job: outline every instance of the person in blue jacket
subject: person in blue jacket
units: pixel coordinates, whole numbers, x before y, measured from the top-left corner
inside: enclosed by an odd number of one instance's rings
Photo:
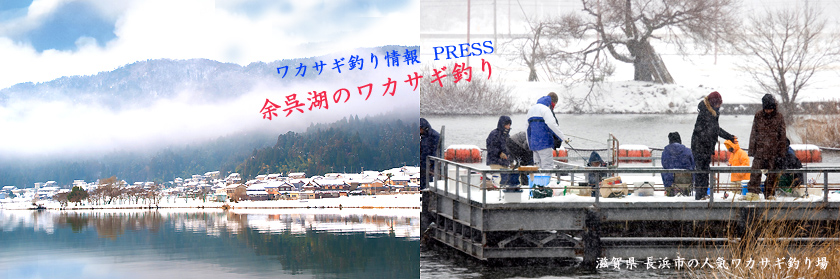
[[[422,190],[427,187],[429,180],[428,171],[434,168],[434,163],[429,164],[431,169],[427,169],[426,165],[427,157],[439,155],[438,153],[440,136],[438,132],[434,130],[426,119],[420,117],[420,134],[421,138],[420,143],[421,154],[420,159],[420,189]]]
[[[682,144],[680,134],[677,132],[672,132],[668,134],[669,144],[663,149],[661,160],[662,167],[665,169],[678,169],[695,170],[695,160],[691,150]],[[674,182],[675,178],[675,173],[661,173],[662,178],[667,197],[675,195],[674,191],[670,188]]]
[[[564,142],[568,142],[564,134],[560,131],[558,122],[553,113],[553,107],[558,103],[558,98],[556,94],[552,92],[549,95],[539,98],[536,104],[529,109],[527,116],[528,121],[527,136],[530,150],[534,153],[534,162],[541,169],[546,169],[550,170],[554,168],[553,155],[553,150],[555,147],[555,141]]]

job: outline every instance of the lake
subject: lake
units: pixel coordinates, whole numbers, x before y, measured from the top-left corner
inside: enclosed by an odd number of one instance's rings
[[[96,211],[50,211],[0,210],[0,277],[5,278],[210,278],[417,278],[419,274],[419,211],[392,213],[386,210],[354,211],[350,213],[322,214],[317,210],[293,211],[282,210],[240,211],[203,210],[181,211],[102,210]]]

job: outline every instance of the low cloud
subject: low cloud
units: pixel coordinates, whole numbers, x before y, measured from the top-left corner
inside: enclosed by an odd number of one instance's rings
[[[392,111],[419,111],[419,93],[401,79],[413,71],[411,67],[379,71],[371,71],[364,75],[346,75],[342,78],[320,79],[283,85],[275,82],[268,82],[255,86],[254,90],[237,98],[220,101],[208,100],[198,103],[200,92],[182,91],[175,98],[159,100],[147,107],[127,107],[117,112],[95,103],[75,104],[69,101],[12,101],[0,109],[0,125],[4,130],[4,136],[0,138],[0,153],[5,156],[22,157],[59,157],[90,156],[112,151],[144,151],[172,145],[178,146],[212,139],[242,132],[252,132],[257,130],[278,134],[290,131],[302,131],[312,123],[330,123],[350,115],[371,116]],[[309,108],[308,91],[327,91],[329,109]],[[297,94],[297,99],[306,105],[302,114],[296,110],[286,118],[286,95]],[[281,106],[273,120],[264,119],[260,111],[267,98]],[[383,85],[389,77],[397,81],[397,90],[393,96],[385,92]],[[368,83],[373,83],[373,91],[368,99],[358,94],[357,87]],[[347,88],[350,94],[348,102],[344,102],[348,95],[343,95],[338,103],[334,102],[333,93],[340,88]]]

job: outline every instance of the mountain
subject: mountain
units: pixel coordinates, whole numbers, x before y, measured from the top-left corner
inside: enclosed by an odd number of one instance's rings
[[[36,101],[68,101],[74,104],[95,103],[116,110],[130,106],[147,106],[158,100],[176,98],[180,92],[187,91],[192,92],[188,101],[201,102],[230,100],[249,92],[256,86],[263,83],[285,84],[339,76],[330,69],[332,59],[350,56],[343,54],[329,54],[317,57],[276,60],[272,62],[255,62],[245,66],[206,59],[192,59],[184,60],[158,59],[134,62],[110,71],[104,71],[94,75],[62,77],[51,81],[38,83],[28,82],[22,83],[0,90],[0,107],[16,102]],[[382,59],[386,51],[396,50],[400,51],[412,47],[398,46],[382,46],[382,47],[352,50],[366,60],[372,52]],[[321,75],[316,75],[312,65],[321,60],[327,65]],[[296,67],[301,64],[308,65],[309,72],[302,77],[296,76]],[[278,72],[277,67],[289,66],[285,78]],[[345,78],[356,73],[342,73],[340,77]]]

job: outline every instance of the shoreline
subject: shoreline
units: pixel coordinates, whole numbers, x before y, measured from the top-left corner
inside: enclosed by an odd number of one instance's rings
[[[358,209],[403,210],[421,210],[420,200],[421,194],[386,195],[358,196],[304,200],[280,200],[228,202],[203,202],[199,200],[177,201],[161,201],[158,205],[142,204],[105,204],[95,205],[85,204],[77,206],[71,204],[63,207],[57,201],[46,201],[40,204],[44,208],[38,209],[30,201],[0,202],[0,210],[40,210],[61,211],[86,210],[143,210],[176,209],[210,209],[233,210],[278,210],[301,209]]]
[[[809,115],[835,115],[840,114],[840,101],[824,101],[822,102],[805,102],[797,103],[797,109],[796,116]],[[575,115],[596,114],[607,114],[622,115],[626,114],[653,115],[673,115],[696,114],[695,107],[691,107],[686,111],[672,111],[670,110],[657,112],[641,111],[611,111],[607,110],[582,112],[570,111],[559,108],[555,109],[555,114],[571,114]],[[724,103],[721,110],[728,115],[754,115],[761,107],[762,103]],[[494,113],[480,114],[439,113],[426,113],[422,116],[475,116],[498,115]],[[522,114],[527,113],[527,109],[525,110],[514,109],[508,114]]]

